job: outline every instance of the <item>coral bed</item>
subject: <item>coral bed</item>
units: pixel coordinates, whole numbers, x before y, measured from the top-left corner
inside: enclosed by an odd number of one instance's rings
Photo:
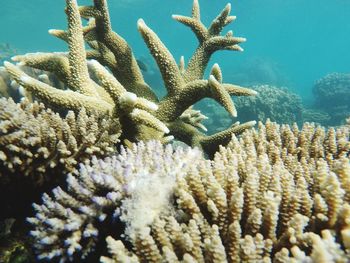
[[[241,51],[239,45],[246,39],[233,36],[232,30],[221,36],[222,30],[236,18],[230,15],[231,5],[227,5],[208,27],[202,24],[198,0],[193,0],[192,17],[173,15],[174,19],[189,27],[197,37],[199,44],[186,66],[183,57],[178,65],[168,49],[141,18],[138,22],[138,29],[160,70],[166,89],[166,96],[160,100],[144,79],[131,48],[125,40],[112,30],[106,0],[94,0],[92,6],[78,6],[77,0],[66,0],[68,30],[49,30],[51,34],[67,42],[70,51],[58,53],[35,53],[16,56],[12,58],[15,63],[5,62],[1,74],[1,92],[6,98],[15,90],[24,97],[19,104],[8,98],[0,99],[0,203],[1,207],[0,262],[28,261],[91,262],[181,262],[344,262],[350,261],[350,161],[349,126],[326,129],[305,123],[302,129],[270,122],[260,123],[258,129],[251,129],[255,121],[241,124],[237,122],[227,129],[208,136],[198,130],[207,130],[202,121],[207,118],[191,106],[206,97],[215,100],[234,118],[237,114],[231,96],[246,96],[257,95],[254,90],[223,82],[223,76],[218,64],[214,64],[207,79],[204,74],[212,54],[219,50]],[[185,148],[169,144],[174,138],[190,146]],[[88,19],[87,27],[82,26],[81,18]],[[29,202],[33,202],[34,213],[29,211]]]
[[[321,128],[306,124],[302,130],[286,125],[280,126],[269,121],[264,125],[259,123],[259,130],[245,131],[240,139],[234,137],[227,147],[220,148],[213,161],[205,160],[198,149],[174,149],[170,146],[164,147],[158,142],[139,143],[131,149],[122,150],[120,155],[102,160],[93,159],[91,164],[81,166],[79,175],[67,177],[68,188],[65,192],[60,188],[54,189],[52,197],[45,193],[42,205],[35,205],[36,216],[27,220],[35,226],[31,234],[36,240],[35,247],[40,258],[51,260],[56,257],[65,260],[91,259],[90,254],[95,257],[105,252],[106,243],[111,256],[101,258],[102,262],[297,262],[347,262],[350,258],[350,220],[350,197],[349,128],[325,131]]]

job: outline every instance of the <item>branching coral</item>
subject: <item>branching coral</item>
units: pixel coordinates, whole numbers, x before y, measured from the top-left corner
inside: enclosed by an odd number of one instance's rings
[[[45,194],[43,198],[43,205],[33,205],[37,212],[36,217],[28,219],[36,228],[30,233],[35,239],[35,247],[39,253],[39,258],[50,259],[58,256],[63,261],[81,257],[86,258],[106,236],[106,232],[122,232],[123,228],[120,222],[120,216],[127,225],[127,233],[146,227],[161,213],[168,210],[170,199],[169,195],[173,190],[177,176],[183,176],[188,173],[191,168],[195,169],[201,159],[201,151],[189,149],[183,150],[179,147],[175,152],[169,144],[165,149],[158,143],[151,141],[146,144],[140,143],[131,149],[126,150],[122,149],[120,155],[105,159],[104,161],[94,158],[89,165],[81,165],[79,176],[69,175],[67,180],[68,188],[67,193],[59,187],[53,190],[54,199]]]
[[[16,176],[33,177],[32,180],[39,184],[46,180],[45,176],[58,170],[58,173],[65,173],[73,171],[78,163],[83,162],[89,159],[91,155],[104,156],[113,153],[120,134],[120,130],[117,123],[112,124],[107,115],[105,119],[97,119],[94,115],[88,116],[83,108],[79,113],[80,114],[76,115],[70,111],[64,119],[50,110],[45,108],[43,104],[31,103],[24,101],[19,104],[14,103],[11,99],[6,99],[2,98],[0,101],[0,161],[0,171],[1,183],[12,180],[11,178]]]
[[[33,103],[23,101],[19,104],[14,103],[12,99],[0,98],[0,197],[2,209],[2,216],[6,215],[7,208],[17,213],[24,212],[18,207],[24,203],[33,202],[28,198],[39,194],[35,189],[54,185],[65,180],[65,173],[72,172],[76,168],[78,163],[84,162],[90,159],[92,155],[103,157],[113,153],[120,134],[120,127],[106,116],[106,118],[97,118],[93,115],[89,117],[82,108],[78,115],[70,111],[64,119],[50,110],[45,108],[43,104]],[[14,201],[16,205],[12,207]]]
[[[323,128],[307,125],[301,130],[268,122],[259,126],[259,130],[246,131],[239,140],[235,136],[226,148],[221,147],[213,161],[203,159],[197,150],[189,149],[183,152],[179,148],[174,154],[169,145],[165,150],[159,144],[152,142],[139,145],[106,162],[95,160],[92,166],[82,166],[79,177],[69,176],[68,191],[54,190],[54,198],[44,195],[44,205],[35,205],[37,216],[28,220],[36,227],[32,234],[37,241],[36,245],[40,258],[58,257],[64,260],[72,260],[74,255],[91,253],[91,246],[85,244],[102,236],[97,228],[108,228],[106,241],[110,256],[101,258],[102,262],[296,262],[347,262],[350,258],[349,250],[350,214],[350,196],[349,129],[344,127],[337,130],[331,129],[326,132]],[[121,236],[123,228],[111,227],[106,219],[112,215],[128,226]],[[148,189],[160,189],[151,193]],[[145,215],[140,217],[138,210]],[[142,225],[139,220],[145,219]]]
[[[232,127],[225,131],[211,136],[206,136],[198,131],[196,127],[201,126],[183,121],[182,114],[196,102],[206,97],[214,99],[224,107],[232,116],[236,116],[236,110],[230,96],[241,96],[256,95],[255,91],[247,89],[231,84],[223,83],[222,73],[218,65],[214,64],[208,79],[203,79],[204,72],[213,53],[219,50],[241,50],[238,44],[245,42],[244,38],[234,37],[231,30],[224,36],[219,35],[223,29],[236,18],[230,15],[231,8],[229,3],[213,21],[209,27],[205,27],[200,19],[200,13],[198,1],[194,1],[192,11],[192,17],[188,17],[176,15],[172,17],[187,26],[194,32],[199,42],[198,47],[185,68],[184,58],[178,66],[172,55],[158,37],[145,23],[141,18],[138,22],[138,29],[147,46],[157,63],[167,90],[167,95],[159,101],[152,89],[146,84],[130,47],[124,39],[112,30],[106,0],[94,0],[94,6],[83,6],[78,8],[76,0],[66,0],[66,11],[68,19],[68,31],[50,30],[51,34],[68,42],[69,53],[40,53],[17,56],[12,59],[19,64],[54,72],[61,81],[67,85],[65,90],[58,89],[28,76],[15,65],[8,62],[4,65],[17,82],[35,95],[39,99],[56,108],[78,110],[84,106],[88,111],[92,111],[104,113],[108,111],[121,122],[122,130],[122,137],[126,142],[151,139],[160,139],[167,141],[173,137],[162,137],[167,133],[193,146],[198,146],[211,155],[217,150],[219,145],[227,143],[231,136],[253,126],[256,122],[250,122]],[[90,19],[87,27],[82,27],[81,17]],[[85,51],[84,40],[92,48]],[[96,83],[90,76],[88,70],[97,78]]]

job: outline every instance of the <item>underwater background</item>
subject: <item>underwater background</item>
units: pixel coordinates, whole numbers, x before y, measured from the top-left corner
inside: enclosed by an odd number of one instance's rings
[[[0,128],[0,206],[3,210],[0,219],[0,262],[36,262],[40,259],[80,262],[87,256],[87,262],[95,262],[98,257],[114,252],[110,248],[115,240],[122,237],[126,248],[147,256],[134,244],[132,228],[145,230],[157,214],[172,212],[183,228],[196,213],[183,214],[192,206],[181,202],[182,194],[191,195],[201,188],[206,200],[195,200],[201,207],[205,224],[203,237],[210,235],[213,241],[224,237],[233,219],[221,220],[221,216],[241,205],[232,217],[238,216],[236,234],[242,248],[251,241],[244,235],[263,233],[253,241],[267,249],[260,253],[275,257],[284,257],[269,242],[283,235],[291,222],[302,232],[309,219],[308,231],[317,233],[319,247],[338,255],[350,259],[350,144],[349,140],[350,128],[350,2],[346,0],[200,0],[201,19],[207,27],[229,1],[232,5],[231,15],[237,16],[237,20],[225,27],[222,35],[232,28],[234,37],[245,37],[248,41],[240,44],[244,52],[219,51],[213,54],[204,75],[197,80],[210,88],[209,95],[198,87],[198,99],[194,110],[187,105],[188,101],[180,96],[183,86],[171,94],[171,73],[165,88],[159,69],[149,51],[158,49],[148,48],[137,29],[137,21],[140,17],[159,37],[177,61],[184,55],[186,65],[199,44],[192,31],[171,18],[173,14],[190,16],[193,0],[108,0],[112,27],[132,48],[145,80],[159,97],[159,101],[147,98],[139,104],[153,113],[157,103],[173,96],[179,110],[173,114],[172,103],[162,108],[159,115],[136,115],[138,95],[123,92],[109,95],[96,98],[72,85],[65,100],[79,101],[68,114],[69,107],[58,109],[37,105],[35,94],[28,101],[19,99],[25,94],[23,86],[30,85],[33,77],[60,90],[68,87],[52,74],[46,75],[15,62],[24,61],[25,56],[2,66],[14,56],[34,52],[68,51],[68,44],[48,34],[48,29],[66,29],[65,0],[0,0],[0,96]],[[104,88],[103,78],[111,72],[121,77],[104,64],[99,73],[97,61],[84,61],[88,79]],[[237,201],[230,197],[233,191],[216,177],[237,175]],[[206,257],[215,258],[216,249],[207,249],[209,243],[197,245]],[[117,63],[131,58],[124,56],[112,66],[128,69],[129,64]],[[226,82],[249,88],[234,87],[222,95]],[[261,216],[262,221],[251,229],[249,221]],[[227,209],[221,202],[216,193],[227,196]],[[118,106],[117,115],[106,116],[106,111]],[[78,0],[78,5],[91,5],[93,0]],[[168,146],[154,141],[143,143],[153,136]],[[70,85],[75,74],[72,70],[66,81]],[[146,130],[138,134],[133,122]],[[157,222],[153,229],[162,229],[164,222]],[[323,239],[331,245],[325,249],[320,245]],[[196,149],[178,146],[202,147],[204,154]],[[85,97],[96,99],[90,106]],[[178,184],[174,176],[186,178]],[[291,190],[282,201],[280,194]],[[147,30],[146,26],[138,24],[141,32]],[[234,102],[238,115],[234,117],[234,107],[230,100]],[[105,158],[115,154],[121,159]],[[95,115],[95,108],[104,112]],[[250,203],[250,192],[255,203]],[[326,228],[334,231],[321,233]],[[183,236],[189,236],[184,227]],[[281,243],[281,247],[292,247]],[[220,224],[220,231],[214,227]]]
[[[233,29],[234,35],[247,38],[247,42],[241,45],[245,52],[216,52],[210,62],[208,69],[216,62],[220,62],[220,66],[227,82],[250,87],[255,85],[258,92],[261,85],[266,85],[262,95],[255,100],[238,100],[237,105],[239,116],[234,120],[214,102],[202,101],[196,107],[211,119],[221,118],[221,122],[204,121],[209,133],[227,127],[234,121],[248,121],[252,119],[265,121],[267,117],[274,121],[291,124],[296,121],[299,125],[306,121],[319,123],[324,126],[341,125],[350,112],[350,75],[345,74],[350,72],[350,24],[348,20],[350,12],[350,2],[345,0],[311,0],[307,1],[299,0],[267,0],[263,2],[256,0],[232,0],[232,14],[238,17],[225,31]],[[191,0],[166,1],[154,0],[145,1],[141,0],[113,0],[108,2],[113,27],[129,43],[138,59],[146,68],[144,76],[148,84],[154,87],[160,87],[156,91],[160,96],[165,94],[160,74],[141,37],[137,30],[136,24],[137,18],[143,18],[159,36],[172,53],[177,62],[183,54],[187,60],[197,46],[197,41],[190,30],[171,18],[171,14],[181,14],[193,5]],[[26,1],[1,1],[2,16],[0,18],[0,44],[9,46],[20,54],[39,51],[67,51],[67,44],[49,35],[46,30],[53,28],[60,29],[66,28],[66,18],[64,12],[64,1],[46,1],[42,0]],[[207,1],[201,1],[202,20],[207,25],[228,1]],[[279,95],[290,98],[285,102],[285,107],[280,107],[280,98],[270,98],[281,87],[287,89]],[[324,78],[315,93],[315,83],[326,76],[330,78]],[[334,93],[335,86],[339,87],[330,100],[330,93]],[[80,4],[89,4],[89,1],[80,1]],[[281,116],[280,112],[293,112]],[[332,73],[340,73],[340,75],[326,75]],[[339,98],[344,102],[338,106]],[[0,59],[4,60],[5,54]],[[328,86],[329,81],[334,81]]]
[[[350,7],[350,2],[345,0],[286,0],[282,1],[276,0],[232,0],[232,14],[238,18],[229,29],[233,29],[235,36],[247,37],[247,42],[242,45],[245,51],[241,53],[217,52],[210,63],[219,62],[228,83],[237,79],[239,84],[241,79],[238,73],[256,68],[256,73],[250,75],[260,81],[279,86],[284,85],[301,96],[306,101],[311,100],[313,83],[330,72],[350,72],[350,25],[349,21]],[[171,19],[171,14],[181,14],[192,6],[192,0],[111,0],[108,4],[114,29],[128,41],[137,57],[145,59],[148,64],[153,62],[136,28],[136,22],[138,18],[143,18],[154,30],[173,53],[175,59],[179,59],[182,54],[188,59],[191,53],[196,48],[197,43],[189,29]],[[8,1],[0,0],[1,5],[0,30],[0,43],[8,43],[22,53],[40,51],[56,51],[67,50],[67,45],[46,33],[49,28],[66,28],[66,18],[63,11],[65,2],[61,0],[50,1],[40,0],[27,1],[23,0]],[[227,2],[222,0],[213,1],[205,0],[201,2],[202,20],[208,24]],[[90,1],[80,1],[81,4],[88,4]]]

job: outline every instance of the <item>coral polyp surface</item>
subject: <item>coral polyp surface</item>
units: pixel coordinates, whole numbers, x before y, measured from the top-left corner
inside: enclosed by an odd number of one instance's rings
[[[162,139],[165,143],[174,137],[190,145],[199,147],[212,156],[220,144],[228,143],[231,136],[253,126],[256,122],[249,122],[234,126],[220,133],[208,137],[196,128],[202,126],[197,123],[187,122],[181,117],[195,103],[204,98],[212,98],[222,105],[229,114],[235,117],[237,113],[230,95],[243,96],[256,95],[255,91],[223,82],[222,73],[218,64],[214,64],[208,78],[204,78],[204,72],[213,53],[219,50],[242,51],[239,45],[246,39],[234,36],[231,30],[225,35],[221,35],[222,30],[237,17],[230,15],[231,5],[227,5],[208,27],[201,22],[198,0],[193,1],[192,17],[174,15],[173,18],[191,29],[197,37],[199,44],[186,66],[183,57],[178,65],[170,52],[155,33],[146,24],[141,18],[137,23],[138,29],[151,54],[157,63],[167,92],[165,98],[159,99],[144,80],[139,66],[128,43],[112,29],[106,0],[95,0],[92,6],[78,6],[76,0],[66,0],[66,9],[68,24],[68,31],[50,29],[49,33],[68,42],[69,53],[36,53],[17,56],[13,58],[17,65],[6,62],[5,67],[15,80],[38,99],[54,108],[78,111],[82,106],[89,112],[109,113],[121,123],[122,131],[121,138],[124,143],[152,139]],[[28,75],[20,69],[21,64],[54,73],[65,85],[64,89],[52,86]],[[89,19],[88,26],[82,27],[81,18]],[[84,41],[91,49],[85,50]]]

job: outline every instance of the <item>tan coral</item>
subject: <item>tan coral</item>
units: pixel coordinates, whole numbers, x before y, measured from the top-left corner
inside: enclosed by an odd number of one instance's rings
[[[204,161],[198,169],[192,171],[184,178],[178,177],[177,187],[174,194],[174,207],[177,212],[172,216],[164,215],[152,225],[146,236],[136,236],[136,244],[144,244],[144,249],[156,249],[150,254],[157,254],[157,261],[147,257],[148,262],[157,262],[160,256],[165,261],[170,257],[172,262],[296,262],[302,260],[309,262],[348,262],[350,258],[349,249],[349,224],[350,203],[346,196],[350,189],[347,184],[350,177],[349,156],[350,144],[349,140],[350,130],[343,128],[336,130],[335,149],[329,146],[329,141],[335,134],[331,131],[326,131],[322,128],[307,124],[300,131],[296,128],[268,122],[264,125],[259,123],[259,130],[246,131],[240,139],[234,138],[226,148],[222,147],[215,157],[211,165]],[[138,252],[141,247],[135,245],[135,254],[121,250],[114,251],[112,246],[116,241],[108,236],[107,241],[111,253],[125,259],[120,261],[114,256],[100,258],[104,262],[128,262],[128,258],[135,260],[136,254],[140,263],[146,260],[145,256]],[[333,156],[325,161],[323,156]]]
[[[349,154],[349,129],[345,127],[332,131],[306,124],[303,129],[268,122],[259,126],[259,130],[245,131],[240,139],[234,137],[226,148],[222,146],[212,161],[204,159],[198,149],[164,147],[158,142],[139,143],[126,150],[122,150],[120,155],[104,160],[93,159],[91,164],[82,165],[79,174],[69,176],[67,190],[55,189],[52,198],[45,194],[42,205],[35,205],[36,217],[27,219],[36,227],[31,233],[37,241],[35,247],[40,258],[51,259],[57,257],[68,260],[101,256],[93,253],[91,245],[100,243],[101,233],[109,234],[106,240],[110,255],[101,257],[102,262],[292,262],[300,260],[315,262],[331,258],[338,262],[347,262],[350,258],[349,250],[350,208],[348,183],[350,179]],[[72,210],[74,217],[72,222],[70,215]]]
[[[62,178],[56,178],[55,173],[60,175],[65,173],[74,171],[78,163],[88,160],[92,154],[101,156],[105,156],[115,151],[115,146],[118,141],[120,130],[117,123],[112,122],[106,118],[105,119],[87,115],[84,109],[81,109],[78,115],[70,111],[64,119],[50,110],[45,108],[43,104],[34,103],[30,103],[23,101],[19,104],[14,103],[12,99],[1,98],[0,103],[0,176],[2,184],[28,178],[35,184],[40,185],[47,180],[62,180]]]

